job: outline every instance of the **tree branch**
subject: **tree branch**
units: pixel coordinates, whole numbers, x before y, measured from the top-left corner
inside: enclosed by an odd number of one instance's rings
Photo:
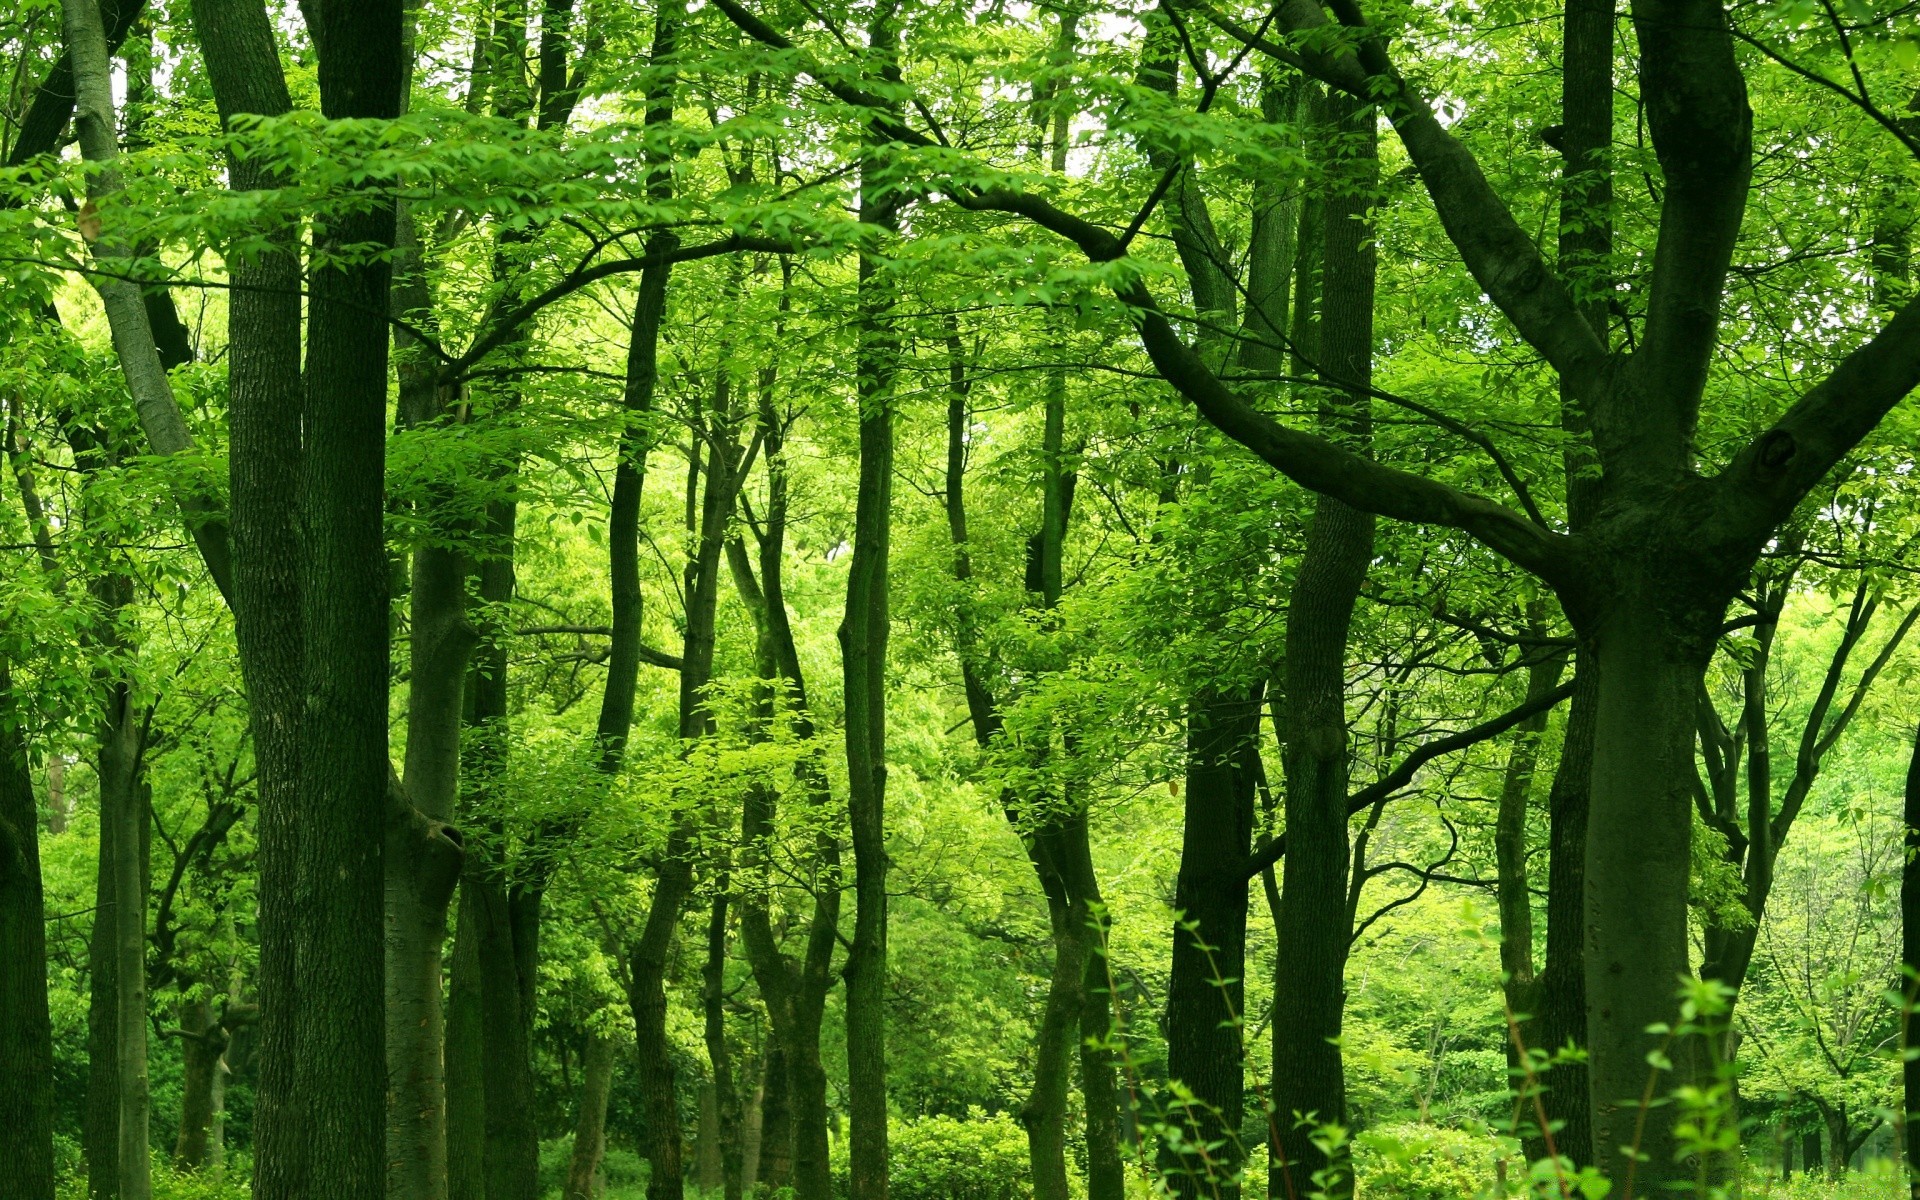
[[[1550,692],[1521,704],[1494,718],[1463,730],[1427,741],[1412,751],[1393,769],[1374,783],[1348,796],[1348,816],[1360,813],[1376,803],[1387,800],[1410,783],[1421,767],[1437,758],[1465,749],[1506,732],[1533,716],[1549,710],[1573,694],[1574,682],[1569,680]],[[1249,880],[1284,857],[1287,837],[1283,832],[1256,849],[1244,865],[1244,875]]]

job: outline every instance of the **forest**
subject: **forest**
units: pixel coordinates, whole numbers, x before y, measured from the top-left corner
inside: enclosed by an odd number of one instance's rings
[[[1920,0],[467,0],[11,0],[0,20],[0,1200],[1615,1200],[1667,1196],[1920,1199],[1920,426]]]

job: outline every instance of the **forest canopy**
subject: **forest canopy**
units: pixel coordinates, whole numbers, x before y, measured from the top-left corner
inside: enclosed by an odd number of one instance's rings
[[[977,0],[17,0],[0,29],[0,1200],[683,1200],[1057,1200],[1790,1194],[1920,1196],[1920,1054],[1907,1048],[1920,985],[1920,490],[1913,481],[1920,360],[1920,5],[1913,0]]]

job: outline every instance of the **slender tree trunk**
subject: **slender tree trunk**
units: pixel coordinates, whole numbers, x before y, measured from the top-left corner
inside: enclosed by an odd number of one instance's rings
[[[119,1119],[117,1029],[115,1018],[117,999],[117,972],[115,950],[117,911],[115,883],[118,850],[114,823],[102,819],[99,829],[94,921],[87,949],[90,984],[87,1057],[88,1063],[86,1110],[83,1129],[83,1153],[87,1164],[89,1200],[118,1200],[118,1139]]]
[[[114,956],[116,981],[115,1028],[118,1112],[118,1194],[121,1200],[145,1200],[151,1194],[146,965],[145,953],[146,875],[140,852],[146,804],[139,776],[139,718],[133,708],[130,688],[116,683],[101,744],[100,766],[102,822],[113,826]]]
[[[279,230],[259,255],[229,254],[228,268],[234,287],[228,294],[229,461],[235,625],[257,766],[258,962],[255,983],[259,1009],[257,1086],[252,1126],[257,1200],[298,1200],[304,1187],[301,1124],[292,1084],[295,1064],[293,967],[300,758],[298,727],[303,654],[296,531],[302,426],[300,266],[291,231]],[[271,21],[259,0],[200,0],[192,9],[195,29],[223,125],[242,114],[276,116],[291,110]],[[238,192],[272,186],[280,181],[246,158],[234,157],[228,163],[230,186]]]
[[[859,467],[853,547],[845,612],[839,635],[842,652],[849,810],[855,865],[855,926],[845,968],[850,1200],[886,1200],[888,1193],[888,1115],[886,1070],[887,878],[890,865],[885,834],[886,746],[886,669],[889,626],[889,542],[894,446],[894,383],[899,342],[890,320],[895,288],[875,259],[862,254],[859,270],[859,315],[855,365],[859,423]],[[869,51],[884,78],[898,79],[900,28],[895,0],[878,0],[868,26]],[[862,222],[891,230],[897,218],[897,202],[872,178],[862,178],[860,215]]]
[[[724,1191],[725,1200],[741,1200],[741,1130],[740,1109],[731,1051],[727,1041],[725,1023],[725,975],[727,956],[729,905],[727,873],[722,872],[710,910],[707,932],[707,955],[702,972],[702,998],[705,1044],[708,1054],[714,1111],[711,1165],[703,1113],[701,1152],[702,1189]],[[710,1164],[715,1170],[707,1174]]]
[[[1905,782],[1903,812],[1903,846],[1905,851],[1901,875],[1902,959],[1904,1003],[1901,1048],[1907,1055],[1902,1064],[1902,1107],[1904,1115],[1904,1149],[1909,1181],[1909,1195],[1920,1200],[1920,1115],[1920,1057],[1911,1056],[1912,1049],[1920,1045],[1920,1018],[1915,1015],[1920,1003],[1920,732],[1916,732],[1915,744]]]
[[[1582,313],[1604,343],[1610,343],[1610,319],[1613,184],[1611,171],[1615,7],[1610,0],[1568,0],[1562,29],[1562,182],[1558,240],[1560,271],[1574,282]],[[1550,799],[1550,832],[1546,960],[1541,982],[1543,1048],[1550,1052],[1588,1044],[1584,954],[1585,843],[1599,668],[1585,646],[1576,652],[1576,685]],[[1543,1100],[1549,1120],[1562,1126],[1552,1137],[1555,1151],[1579,1165],[1594,1161],[1586,1064],[1565,1061],[1548,1070]],[[1569,525],[1577,531],[1588,527],[1599,499],[1598,465],[1589,444],[1590,420],[1575,380],[1561,379],[1562,424],[1570,434],[1565,460]]]
[[[1325,495],[1318,499],[1289,603],[1284,686],[1287,851],[1281,891],[1280,941],[1276,961],[1272,1099],[1279,1151],[1269,1173],[1273,1195],[1304,1196],[1315,1190],[1314,1173],[1331,1171],[1330,1194],[1351,1196],[1353,1180],[1342,1151],[1329,1158],[1312,1143],[1313,1125],[1346,1122],[1344,1069],[1339,1042],[1344,1003],[1344,972],[1350,936],[1347,808],[1349,769],[1345,683],[1346,649],[1353,612],[1373,552],[1373,517]],[[1323,374],[1331,381],[1364,388],[1371,383],[1375,255],[1366,224],[1375,155],[1373,115],[1337,93],[1327,98],[1331,129],[1354,141],[1346,178],[1326,200],[1318,346]],[[1362,396],[1338,392],[1322,402],[1323,424],[1364,448],[1370,440],[1370,403]]]
[[[462,838],[451,826],[459,784],[465,685],[477,635],[466,613],[467,557],[457,546],[473,524],[448,511],[450,497],[437,489],[415,514],[428,531],[415,546],[409,581],[409,682],[403,788],[387,826],[385,883],[388,1095],[388,1191],[393,1200],[447,1200],[448,1160],[443,973],[448,911],[462,868]],[[394,342],[401,426],[420,427],[446,420],[440,387],[424,349],[411,334],[395,329]],[[434,327],[420,240],[410,212],[400,211],[396,220],[397,265],[391,303],[413,329]]]
[[[383,481],[388,359],[389,269],[383,262],[317,268],[311,273],[304,418],[307,440],[300,509],[303,520],[301,605],[306,645],[301,766],[303,817],[298,859],[299,937],[295,956],[297,1088],[303,1104],[308,1194],[343,1200],[371,1200],[385,1193],[386,1072],[384,991],[384,838],[391,812],[387,734],[389,636]],[[323,114],[330,118],[390,118],[397,114],[405,78],[401,0],[327,0],[314,30]],[[393,245],[394,213],[389,201],[325,221],[316,238],[329,248]]]
[[[1539,744],[1550,714],[1544,711],[1519,725],[1503,778],[1496,820],[1495,838],[1501,962],[1506,1005],[1513,1027],[1507,1039],[1508,1078],[1519,1099],[1518,1117],[1523,1127],[1535,1132],[1522,1139],[1529,1162],[1546,1156],[1547,1141],[1536,1112],[1536,1102],[1545,1100],[1526,1084],[1531,1065],[1527,1052],[1540,1044],[1542,985],[1535,971],[1533,901],[1526,861],[1529,803],[1538,763]],[[1536,660],[1528,666],[1527,699],[1539,699],[1557,687],[1567,656],[1535,649]],[[1545,632],[1541,602],[1535,602],[1529,624],[1534,633]]]
[[[606,1146],[606,1120],[616,1046],[613,1039],[597,1031],[589,1031],[583,1060],[581,1093],[568,1169],[561,1200],[595,1200],[601,1190],[601,1175]]]
[[[11,1081],[0,1087],[0,1194],[25,1200],[52,1200],[55,1185],[53,1143],[53,1049],[47,985],[47,967],[37,812],[20,709],[14,693],[9,663],[0,658],[0,964],[0,1078]]]
[[[1586,988],[1584,958],[1586,839],[1599,675],[1598,663],[1589,647],[1576,648],[1573,686],[1559,759],[1549,793],[1549,863],[1545,964],[1540,979],[1541,1010],[1538,1048],[1555,1055],[1570,1045],[1583,1048],[1587,1043]],[[1584,1061],[1560,1061],[1549,1067],[1542,1078],[1543,1100],[1549,1122],[1560,1127],[1552,1133],[1554,1151],[1579,1166],[1592,1162],[1588,1072]]]

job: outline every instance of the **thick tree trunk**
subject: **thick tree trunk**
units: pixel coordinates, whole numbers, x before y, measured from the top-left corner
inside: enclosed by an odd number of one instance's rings
[[[1709,632],[1688,640],[1675,630],[1673,613],[1628,599],[1593,632],[1599,673],[1586,875],[1586,983],[1589,1008],[1590,1080],[1594,1158],[1623,1191],[1646,1195],[1687,1169],[1676,1164],[1672,1105],[1644,1106],[1693,1081],[1698,1048],[1646,1033],[1649,1026],[1676,1021],[1678,981],[1689,972],[1687,930],[1696,709],[1712,639]],[[1656,1050],[1669,1054],[1675,1070],[1654,1075],[1646,1057]],[[1695,622],[1701,631],[1717,629],[1719,614],[1701,608]],[[1645,1161],[1633,1162],[1619,1148],[1632,1147]]]
[[[583,1058],[581,1093],[568,1169],[562,1192],[562,1200],[596,1200],[603,1186],[602,1171],[606,1146],[606,1120],[616,1046],[613,1039],[596,1031],[590,1031]]]
[[[53,1145],[53,1050],[47,986],[44,914],[39,851],[39,822],[20,713],[7,661],[0,659],[0,964],[0,1079],[11,1081],[0,1087],[0,1194],[25,1200],[53,1200],[55,1183]]]
[[[252,1126],[257,1200],[299,1200],[304,1183],[300,1119],[292,1085],[295,1064],[293,966],[300,750],[298,728],[303,652],[296,530],[302,426],[300,266],[291,231],[282,231],[259,256],[229,255],[228,268],[234,287],[228,294],[229,464],[235,624],[257,768],[258,962],[255,986],[259,1009],[256,1095]],[[291,110],[271,21],[259,0],[198,0],[191,13],[223,124],[242,114],[277,116]],[[248,159],[234,157],[228,164],[231,188],[244,192],[280,182]]]
[[[1182,1150],[1163,1148],[1160,1161],[1167,1185],[1175,1196],[1236,1198],[1240,1190],[1234,1176],[1244,1156],[1241,1133],[1244,1104],[1244,987],[1245,927],[1248,899],[1246,858],[1251,846],[1256,773],[1254,762],[1263,688],[1198,693],[1189,704],[1183,841],[1175,895],[1176,920],[1166,1005],[1167,1071],[1192,1094],[1191,1103],[1170,1101],[1166,1119],[1183,1132]]]
[[[297,1090],[303,1104],[307,1193],[345,1200],[373,1200],[385,1193],[386,1071],[384,985],[384,842],[391,806],[387,736],[389,637],[383,481],[387,397],[389,269],[383,262],[317,268],[311,275],[304,420],[307,437],[300,510],[303,519],[301,607],[306,642],[300,758],[303,818],[298,861],[299,934],[295,954]],[[401,0],[327,0],[314,30],[323,113],[330,118],[390,118],[397,114],[405,78]],[[394,215],[390,201],[325,221],[315,237],[331,248],[393,245]]]
[[[1269,1188],[1274,1194],[1307,1195],[1316,1172],[1328,1171],[1331,1195],[1351,1195],[1352,1179],[1342,1151],[1330,1159],[1312,1144],[1313,1124],[1346,1123],[1344,1067],[1338,1042],[1344,1006],[1344,971],[1350,938],[1348,808],[1349,758],[1345,686],[1346,648],[1355,605],[1372,556],[1374,518],[1330,497],[1318,498],[1289,605],[1284,687],[1287,852],[1281,890],[1280,942],[1276,959],[1272,1099],[1277,1136]],[[1318,343],[1322,373],[1332,382],[1363,388],[1371,384],[1376,257],[1366,223],[1375,157],[1373,115],[1337,92],[1326,100],[1332,126],[1355,141],[1346,182],[1326,200],[1321,268],[1323,281]],[[1369,402],[1362,394],[1336,393],[1322,402],[1323,422],[1331,433],[1365,448],[1371,437]]]

